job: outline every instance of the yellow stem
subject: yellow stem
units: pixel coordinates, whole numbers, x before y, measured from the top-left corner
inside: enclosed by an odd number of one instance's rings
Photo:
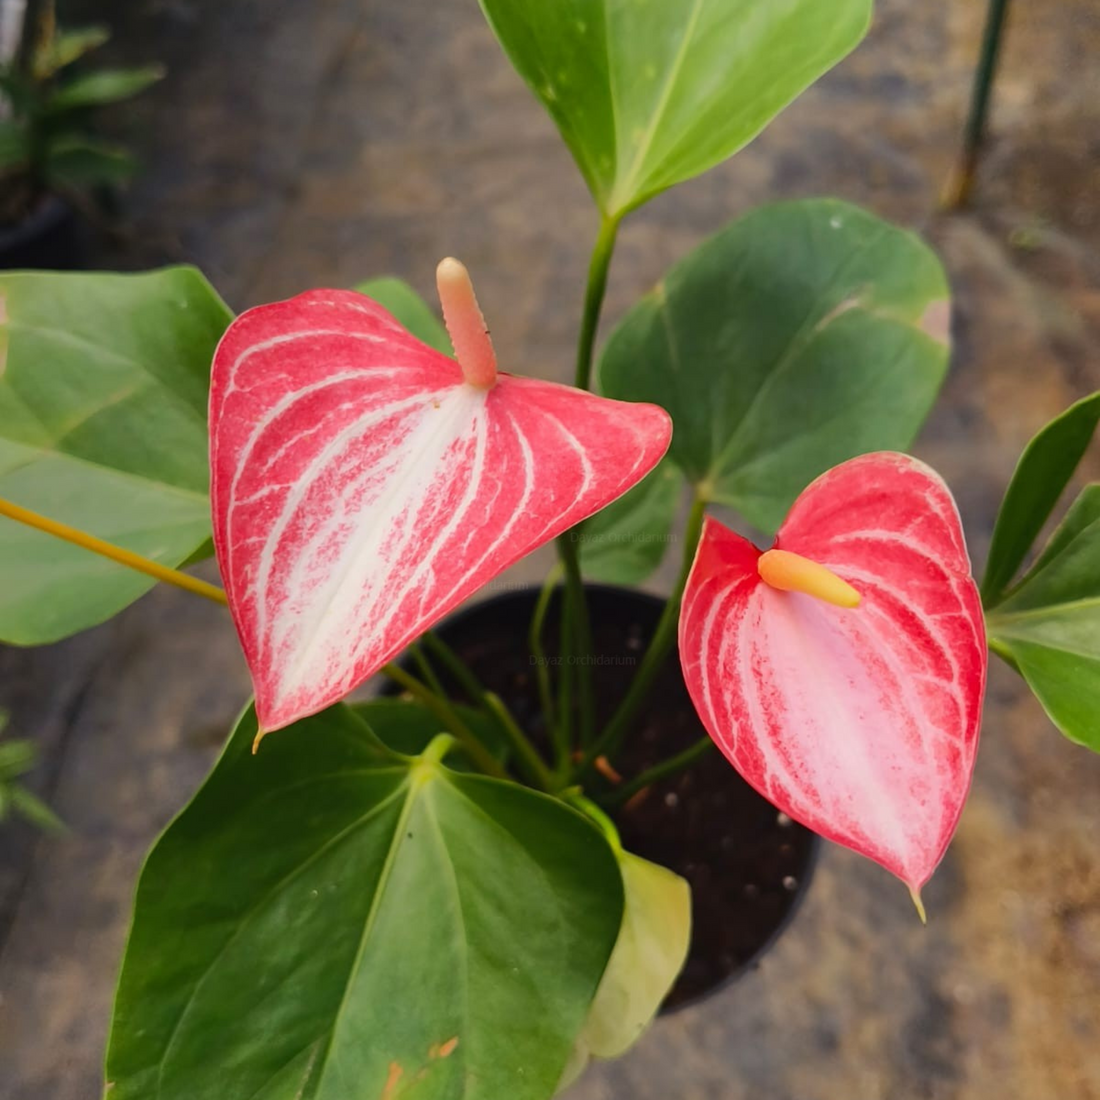
[[[121,565],[140,572],[223,605],[227,605],[227,597],[221,588],[179,571],[168,567],[70,526],[49,518],[0,498],[0,515],[78,546],[109,559]]]

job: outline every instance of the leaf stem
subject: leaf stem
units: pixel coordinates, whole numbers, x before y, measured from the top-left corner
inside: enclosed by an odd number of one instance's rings
[[[426,685],[437,695],[441,697],[445,695],[444,689],[435,672],[427,658],[420,643],[416,642],[409,644],[408,649]]]
[[[591,387],[591,371],[596,337],[608,280],[608,275],[620,225],[621,215],[603,217],[590,260],[582,323],[578,339],[575,386],[579,389],[588,391]]]
[[[708,753],[715,746],[709,735],[699,739],[695,744],[682,752],[641,773],[637,777],[611,792],[602,799],[603,804],[611,809],[625,804],[636,794],[660,780],[673,776],[687,769]]]
[[[508,779],[505,769],[488,751],[463,721],[448,700],[438,695],[397,664],[390,662],[380,670],[433,713],[456,739],[473,762],[485,773],[500,779]]]
[[[568,738],[562,739],[555,721],[554,701],[550,671],[542,640],[542,636],[551,599],[561,577],[561,566],[557,563],[547,576],[538,597],[529,630],[528,643],[530,652],[535,664],[536,679],[544,722],[554,743],[557,768],[561,771],[569,756]]]
[[[225,592],[219,587],[115,545],[85,532],[0,498],[0,515],[75,545],[113,561],[121,565],[223,605],[228,603]]]
[[[420,641],[440,662],[458,683],[472,704],[476,704],[485,695],[485,689],[467,665],[443,639],[435,631],[427,631],[421,637]]]
[[[581,528],[579,524],[557,538],[558,552],[565,574],[562,645],[563,654],[577,658],[576,664],[565,664],[561,670],[559,723],[568,741],[571,718],[571,683],[575,674],[580,722],[580,743],[586,746],[591,740],[595,722],[591,667],[584,659],[591,653],[591,634],[579,562],[578,537]],[[595,343],[611,264],[622,215],[602,215],[600,226],[590,259],[582,318],[577,347],[575,387],[584,391],[590,390]]]
[[[543,759],[525,733],[504,701],[496,694],[488,691],[481,685],[477,678],[450,646],[434,633],[428,632],[420,639],[441,661],[459,682],[472,703],[480,706],[494,717],[524,763],[529,779],[544,791],[553,788],[553,778]],[[439,694],[445,694],[441,685],[436,688]],[[430,669],[426,659],[424,664]]]
[[[568,672],[575,682],[581,747],[588,747],[594,734],[595,712],[591,666],[586,659],[592,652],[591,628],[580,567],[577,538],[582,525],[577,525],[559,538],[559,546],[565,574],[565,599],[563,605],[563,648],[568,663],[562,673]],[[571,717],[570,708],[563,702],[559,718],[568,732]]]
[[[686,529],[683,559],[677,583],[664,608],[644,657],[627,693],[613,717],[600,735],[586,753],[578,769],[582,774],[599,755],[613,755],[620,746],[635,715],[648,696],[656,677],[675,642],[681,604],[702,531],[707,501],[705,496],[696,489]]]
[[[554,789],[554,779],[544,762],[499,696],[491,692],[485,692],[483,699],[488,709],[492,712],[507,735],[529,779],[542,790],[548,792]]]

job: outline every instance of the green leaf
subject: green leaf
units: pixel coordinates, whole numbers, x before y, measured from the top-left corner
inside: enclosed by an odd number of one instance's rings
[[[21,786],[15,785],[8,790],[11,809],[31,824],[45,831],[57,833],[63,832],[67,829],[63,822],[48,805]]]
[[[378,698],[362,703],[351,704],[351,709],[366,722],[388,747],[407,755],[417,755],[425,751],[433,739],[445,730],[440,720],[425,707],[415,701],[398,698]],[[456,705],[455,710],[471,730],[499,761],[506,762],[509,745],[497,722],[482,712],[471,707]],[[457,771],[466,765],[460,756],[452,765]]]
[[[1015,666],[1026,681],[1056,726],[1071,740],[1100,752],[1100,484],[1091,484],[1084,489],[1026,577],[986,616],[990,647]]]
[[[132,177],[137,168],[137,162],[129,152],[122,148],[89,139],[67,135],[51,142],[47,150],[45,173],[48,179],[56,185],[79,189],[124,183]]]
[[[197,270],[179,267],[139,275],[0,273],[0,497],[174,567],[185,560],[210,537],[206,413],[210,363],[216,346],[232,315]],[[56,640],[109,618],[153,586],[150,579],[89,552],[0,517],[0,640],[27,645]]]
[[[128,99],[138,94],[164,77],[165,69],[158,64],[137,68],[113,70],[99,70],[76,78],[64,84],[47,100],[46,107],[52,114],[74,109],[104,105]]]
[[[995,606],[1017,572],[1082,458],[1100,421],[1100,392],[1079,401],[1044,427],[1031,441],[1023,453],[1007,490],[997,518],[982,584],[982,597],[987,608]]]
[[[60,32],[53,37],[37,53],[34,65],[36,79],[45,80],[107,42],[111,36],[109,30],[101,25]]]
[[[12,778],[23,774],[32,769],[36,759],[35,747],[31,741],[23,739],[0,741],[0,778]]]
[[[620,932],[587,1019],[575,1045],[572,1059],[558,1088],[564,1088],[579,1075],[590,1058],[611,1059],[620,1057],[637,1042],[657,1013],[683,966],[691,943],[691,894],[688,882],[668,869],[621,850],[618,859],[624,886],[625,905]]]
[[[762,130],[772,118],[859,43],[870,23],[871,0],[651,0],[480,0],[487,18],[511,61],[556,122],[603,213],[616,217],[670,186],[700,174],[738,151]]]
[[[449,357],[453,357],[453,350],[445,328],[435,313],[413,288],[405,281],[395,277],[382,277],[361,284],[354,289],[371,298],[387,310],[418,339]]]
[[[622,887],[612,849],[592,825],[560,802],[512,784],[454,772],[433,761],[438,743],[415,763],[379,759],[350,710],[340,705],[268,738],[253,758],[254,714],[245,715],[210,778],[153,849],[139,882],[134,922],[121,976],[107,1060],[110,1100],[282,1100],[541,1099],[551,1095],[595,992],[622,920]]]
[[[584,574],[593,580],[624,585],[638,584],[647,579],[662,562],[671,538],[672,525],[683,490],[684,480],[677,468],[666,458],[639,484],[586,522],[580,534],[580,556]]]
[[[735,506],[760,530],[774,531],[801,490],[825,469],[865,451],[908,448],[933,403],[948,363],[948,287],[938,259],[917,237],[848,204],[830,199],[775,204],[750,212],[692,252],[630,312],[609,339],[599,367],[599,383],[607,396],[658,403],[671,413],[675,428],[669,455],[706,498]]]

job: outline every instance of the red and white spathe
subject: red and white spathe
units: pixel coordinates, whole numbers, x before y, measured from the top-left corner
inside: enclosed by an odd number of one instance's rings
[[[374,301],[351,291],[324,290],[250,310],[229,326],[214,359],[210,394],[211,486],[215,545],[226,593],[253,679],[260,729],[269,733],[340,699],[471,594],[524,555],[610,503],[644,477],[665,454],[672,431],[668,415],[656,406],[607,400],[572,388],[498,373],[464,268],[446,260],[440,270],[441,297],[461,364],[420,343]]]
[[[792,818],[880,863],[908,884],[916,899],[950,843],[966,797],[976,754],[987,663],[983,615],[955,506],[947,487],[931,469],[902,454],[879,453],[851,460],[822,475],[800,495],[767,554],[713,520],[708,519],[685,593],[678,639],[686,682],[702,721],[719,748],[752,786]]]

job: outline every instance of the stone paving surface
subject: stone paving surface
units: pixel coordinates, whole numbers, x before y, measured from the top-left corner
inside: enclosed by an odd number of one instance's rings
[[[390,272],[429,292],[436,259],[458,253],[473,269],[503,364],[563,381],[568,376],[593,214],[579,177],[552,127],[499,53],[472,0],[140,0],[69,5],[108,16],[118,28],[117,57],[165,60],[171,77],[123,117],[147,165],[127,201],[129,232],[103,252],[102,265],[132,268],[185,259],[200,264],[235,307]],[[955,843],[927,893],[930,927],[918,926],[904,891],[874,866],[830,846],[798,921],[752,974],[704,1004],[661,1021],[626,1059],[591,1071],[569,1095],[575,1100],[672,1097],[715,1100],[1099,1100],[1100,1085],[1100,868],[1094,839],[1100,806],[1100,759],[1062,740],[1009,670],[995,663],[974,790]],[[747,207],[774,197],[837,194],[922,231],[942,253],[955,289],[955,361],[943,398],[916,448],[955,488],[978,562],[983,559],[997,502],[1022,445],[1046,419],[1100,383],[1100,9],[1094,0],[1038,0],[1015,4],[989,147],[971,214],[944,216],[936,208],[960,127],[984,9],[980,0],[935,4],[882,0],[868,41],[732,162],[660,198],[628,220],[612,275],[607,317],[614,320],[688,248]],[[184,594],[158,590],[106,626],[42,651],[0,650],[0,704],[11,711],[13,732],[39,740],[45,760],[34,780],[71,827],[64,838],[39,838],[17,825],[0,830],[0,1099],[87,1100],[98,1095],[103,1044],[135,876],[145,849],[198,783],[248,689],[228,619]],[[538,554],[507,579],[538,578],[548,559]]]

